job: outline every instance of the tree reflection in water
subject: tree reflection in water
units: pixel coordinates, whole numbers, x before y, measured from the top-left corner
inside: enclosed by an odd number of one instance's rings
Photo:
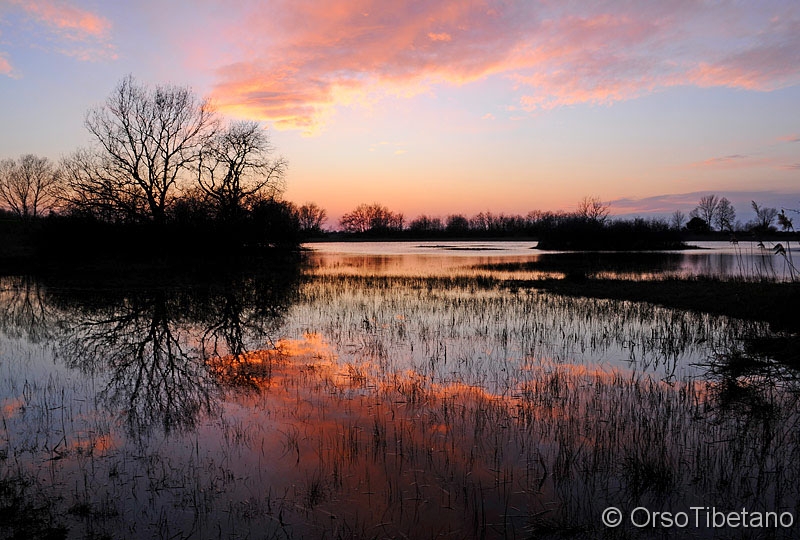
[[[37,280],[29,276],[14,276],[3,278],[0,282],[0,332],[12,338],[24,338],[31,343],[40,343],[49,339],[53,334],[53,327],[49,323],[56,320],[51,307],[45,300],[43,288]]]
[[[21,321],[17,329],[33,336],[57,328],[56,354],[67,366],[97,377],[104,386],[97,394],[105,406],[124,415],[130,433],[141,433],[158,424],[165,432],[177,429],[192,429],[202,415],[212,413],[225,387],[254,387],[248,378],[253,372],[238,365],[234,370],[224,366],[217,360],[224,357],[237,364],[247,363],[246,351],[251,347],[263,349],[271,344],[270,332],[274,330],[290,305],[297,288],[299,274],[295,266],[277,272],[235,272],[215,277],[214,282],[192,282],[160,287],[147,283],[125,288],[81,287],[82,283],[44,285],[45,295],[40,287],[23,287],[21,300],[6,305],[5,321]]]

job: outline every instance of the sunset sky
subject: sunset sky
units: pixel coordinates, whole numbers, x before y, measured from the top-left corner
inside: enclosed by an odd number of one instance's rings
[[[326,2],[297,0],[221,2],[212,0],[109,2],[98,0],[0,0],[0,159],[31,152],[55,159],[91,142],[82,122],[88,108],[101,103],[127,73],[148,84],[169,83],[191,86],[198,95],[211,97],[222,115],[261,120],[269,128],[276,150],[290,162],[286,198],[298,203],[315,201],[334,219],[360,203],[380,202],[409,217],[482,211],[524,213],[536,209],[572,209],[585,194],[609,201],[614,214],[688,212],[705,193],[724,195],[736,205],[738,220],[751,220],[750,199],[775,207],[800,208],[800,2],[659,0],[635,2],[503,1],[467,2],[334,0]]]

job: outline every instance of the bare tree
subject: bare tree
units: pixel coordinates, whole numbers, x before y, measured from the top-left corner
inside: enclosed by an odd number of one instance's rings
[[[759,206],[755,201],[751,201],[751,204],[756,214],[755,228],[762,231],[768,231],[772,225],[772,223],[778,216],[778,211],[776,208]]]
[[[308,232],[317,232],[321,231],[322,225],[327,218],[327,214],[325,210],[312,202],[301,205],[297,212],[301,230]]]
[[[610,212],[609,206],[601,201],[598,197],[592,197],[586,196],[579,203],[577,213],[579,216],[594,222],[603,223],[607,220]]]
[[[366,232],[370,227],[370,212],[369,205],[365,204],[361,204],[352,211],[343,215],[340,221],[340,225],[345,232]]]
[[[109,167],[107,162],[100,153],[89,149],[80,149],[63,159],[61,165],[64,176],[68,209],[109,222],[138,221],[147,214],[146,203],[140,189],[131,182],[120,182],[117,174],[113,167]]]
[[[701,197],[697,207],[690,212],[690,217],[698,217],[705,221],[710,226],[714,223],[719,203],[719,200],[716,195],[712,194]]]
[[[138,84],[131,75],[122,80],[103,105],[89,111],[84,124],[99,144],[94,155],[85,154],[81,160],[76,160],[73,165],[86,165],[87,169],[71,176],[72,186],[87,203],[97,200],[107,204],[116,205],[126,212],[145,212],[137,218],[162,222],[183,173],[198,160],[201,148],[205,145],[214,128],[214,115],[208,101],[197,99],[189,88],[174,86],[159,86],[151,88]]]
[[[401,213],[394,213],[384,206],[376,203],[370,205],[366,204],[362,204],[355,208],[353,211],[342,216],[340,223],[342,229],[348,232],[364,232],[372,230],[402,230],[404,218]]]
[[[232,219],[238,216],[243,209],[247,199],[251,197],[275,197],[283,191],[287,162],[283,157],[269,158],[273,150],[266,131],[257,121],[241,121],[233,123],[210,139],[200,152],[197,169],[197,180],[200,187],[215,204],[222,219]]]
[[[678,230],[682,229],[686,222],[686,215],[680,210],[676,210],[671,217],[670,224],[672,228]]]
[[[722,231],[733,231],[733,227],[736,217],[735,209],[728,199],[724,197],[722,197],[717,204],[716,212],[714,217],[716,226]]]
[[[47,158],[26,154],[17,159],[11,159],[0,161],[0,202],[5,203],[12,212],[22,219],[30,219],[39,216],[42,212],[55,209],[58,199],[62,176],[58,168],[51,163]]]
[[[397,230],[402,230],[404,221],[404,217],[402,213],[395,213],[391,211],[386,207],[376,203],[370,206],[371,213],[370,218],[370,228],[374,230],[388,229]]]
[[[490,227],[492,216],[490,212],[480,212],[469,219],[469,228],[474,231],[488,231]]]

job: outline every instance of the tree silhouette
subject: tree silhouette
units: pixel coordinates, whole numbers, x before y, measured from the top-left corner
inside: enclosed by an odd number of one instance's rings
[[[470,227],[470,223],[469,219],[462,215],[458,214],[452,214],[447,217],[446,221],[445,230],[450,234],[464,234],[468,232]]]
[[[732,231],[736,216],[735,208],[733,206],[727,198],[723,197],[718,202],[715,215],[715,223],[720,231]]]
[[[60,170],[46,158],[30,154],[26,154],[17,159],[8,159],[0,162],[0,202],[4,202],[14,214],[25,220],[35,218],[46,211],[55,209],[59,197],[62,177]]]
[[[701,198],[696,208],[689,213],[691,218],[697,217],[703,220],[709,228],[714,223],[718,210],[719,200],[716,195],[712,194],[701,197]]]
[[[73,203],[79,207],[89,211],[120,213],[130,220],[150,220],[162,224],[183,175],[199,159],[200,151],[213,133],[214,116],[208,101],[199,101],[187,87],[161,86],[150,88],[136,82],[131,75],[122,80],[103,105],[88,111],[85,124],[97,143],[93,149],[78,152],[65,161],[69,171],[68,182],[74,194]]]
[[[327,218],[327,212],[316,204],[312,202],[304,204],[297,209],[297,214],[301,230],[307,233],[319,233],[322,229],[322,225]]]
[[[287,161],[281,157],[271,159],[272,148],[265,130],[258,122],[248,121],[242,121],[233,123],[210,138],[200,151],[197,167],[197,178],[199,186],[214,203],[219,217],[225,221],[235,220],[241,216],[247,199],[256,196],[275,197],[283,191],[283,183],[287,167]]]
[[[421,215],[410,222],[408,227],[410,231],[421,233],[438,233],[444,230],[444,226],[442,223],[440,218]]]
[[[340,223],[343,230],[347,232],[354,232],[359,233],[379,231],[402,231],[404,218],[402,214],[392,212],[386,207],[378,203],[370,204],[361,204],[352,211],[342,216]]]
[[[759,206],[755,201],[751,201],[752,207],[756,214],[755,229],[762,232],[768,232],[772,226],[772,222],[778,217],[778,211],[776,208]]]
[[[677,230],[681,230],[686,222],[686,217],[683,211],[677,210],[672,214],[670,223],[671,227]]]
[[[579,216],[593,222],[604,224],[607,220],[610,212],[608,205],[604,203],[597,197],[590,197],[586,196],[579,203],[577,213]]]

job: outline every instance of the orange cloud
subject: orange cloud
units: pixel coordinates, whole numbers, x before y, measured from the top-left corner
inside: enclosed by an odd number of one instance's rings
[[[440,33],[432,33],[432,32],[427,35],[431,41],[439,41],[448,42],[452,40],[452,38],[450,34],[444,32]]]
[[[759,6],[718,6],[673,2],[582,5],[582,13],[558,3],[507,2],[417,3],[409,0],[387,3],[374,0],[337,0],[324,5],[308,0],[279,0],[267,10],[251,6],[232,27],[219,33],[229,43],[239,44],[240,53],[238,62],[226,62],[218,68],[214,97],[224,111],[274,122],[277,127],[315,132],[329,120],[338,106],[359,104],[374,105],[387,96],[409,97],[443,86],[460,86],[496,76],[507,78],[518,96],[508,109],[535,110],[578,104],[609,104],[677,85],[728,86],[753,90],[769,90],[800,82],[800,68],[796,52],[800,47],[800,24],[793,13],[776,2]]]

